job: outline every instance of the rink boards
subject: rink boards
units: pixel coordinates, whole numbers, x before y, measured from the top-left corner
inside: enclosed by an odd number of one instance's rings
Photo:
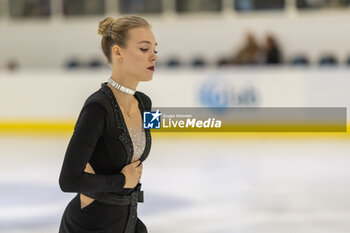
[[[349,116],[347,112],[350,105],[350,69],[342,68],[298,68],[278,67],[264,68],[260,67],[250,68],[234,68],[219,69],[203,69],[193,70],[189,69],[157,70],[151,82],[144,82],[139,84],[138,89],[151,97],[153,109],[162,108],[282,108],[332,108],[336,107],[346,109],[345,118]],[[84,102],[89,95],[99,89],[101,83],[106,81],[110,74],[109,70],[64,71],[60,70],[34,70],[29,70],[10,73],[4,72],[0,73],[0,104],[1,108],[0,117],[0,133],[7,135],[14,134],[24,134],[67,135],[71,134],[76,120]],[[232,130],[236,133],[216,133],[216,136],[239,136],[246,135]],[[327,133],[332,136],[347,136],[347,133]],[[288,122],[280,127],[293,128]],[[320,135],[320,133],[301,133],[305,135]],[[235,126],[235,121],[231,121],[229,127]],[[159,136],[173,133],[163,132]],[[284,133],[279,133],[279,135],[291,136]],[[321,136],[327,134],[321,132]]]

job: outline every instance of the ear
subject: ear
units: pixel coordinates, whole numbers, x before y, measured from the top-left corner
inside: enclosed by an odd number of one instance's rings
[[[112,54],[116,56],[118,60],[121,59],[122,55],[121,57],[121,50],[120,52],[121,48],[117,45],[114,45],[111,50],[112,50]]]

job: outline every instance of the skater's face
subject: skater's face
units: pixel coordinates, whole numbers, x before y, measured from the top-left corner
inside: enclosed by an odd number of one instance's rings
[[[155,67],[155,63],[158,58],[156,54],[157,53],[156,48],[157,44],[154,35],[149,27],[137,27],[129,30],[128,35],[128,39],[126,47],[122,48],[116,45],[112,48],[113,65],[127,77],[132,77],[139,81],[148,81],[152,79],[154,71],[148,67]]]

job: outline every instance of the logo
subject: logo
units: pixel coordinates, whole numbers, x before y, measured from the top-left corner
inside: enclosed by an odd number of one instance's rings
[[[144,129],[159,129],[161,126],[161,114],[158,109],[156,112],[144,112],[143,119],[144,124],[143,125]]]
[[[223,108],[228,107],[229,103],[229,91],[230,83],[222,78],[218,77],[212,78],[214,77],[210,77],[210,78],[204,81],[200,88],[200,101],[204,106],[213,107],[219,107]]]
[[[260,100],[258,91],[255,86],[249,84],[239,83],[234,84],[228,77],[215,75],[217,76],[211,76],[205,80],[200,86],[199,95],[199,100],[201,105],[207,107],[224,108],[231,107],[250,106],[254,106],[258,105]]]

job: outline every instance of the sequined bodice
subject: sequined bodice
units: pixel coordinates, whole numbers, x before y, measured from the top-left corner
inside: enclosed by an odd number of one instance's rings
[[[135,128],[131,127],[128,129],[132,141],[133,143],[133,150],[134,152],[131,163],[139,159],[143,153],[145,148],[145,134],[144,130],[140,128]]]
[[[143,154],[149,153],[150,145],[150,135],[149,131],[143,129],[143,121],[141,111],[144,107],[138,94],[141,92],[136,92],[134,96],[134,103],[135,108],[131,110],[131,116],[125,113],[123,109],[119,104],[117,98],[113,93],[114,87],[110,87],[107,83],[103,83],[102,86],[105,91],[107,95],[112,101],[115,106],[116,118],[118,124],[118,128],[123,129],[127,128],[127,131],[120,135],[120,139],[123,143],[127,150],[128,156],[128,161],[133,162],[140,159]],[[128,139],[127,132],[130,137],[131,141]],[[119,117],[119,113],[121,113],[122,117]]]

